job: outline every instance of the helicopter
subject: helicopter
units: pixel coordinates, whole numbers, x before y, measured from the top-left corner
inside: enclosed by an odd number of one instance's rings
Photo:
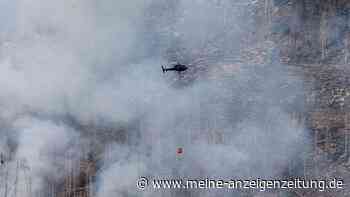
[[[177,63],[172,66],[174,67],[168,68],[167,68],[163,66],[161,66],[163,73],[167,72],[168,71],[177,71],[179,73],[184,71],[188,69],[188,68],[187,66],[182,64]]]

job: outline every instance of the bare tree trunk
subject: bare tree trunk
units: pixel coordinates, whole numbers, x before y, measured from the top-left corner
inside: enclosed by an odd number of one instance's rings
[[[17,194],[18,190],[17,192],[18,188],[18,177],[19,165],[19,161],[17,161],[16,164],[15,178],[14,187],[14,197],[17,197]]]
[[[8,195],[8,182],[9,172],[8,165],[6,165],[5,174],[5,184],[4,193],[4,197],[7,197]]]
[[[265,0],[265,5],[264,7],[265,11],[265,15],[268,27],[269,26],[270,26],[272,22],[272,18],[273,2],[270,0]]]
[[[322,11],[321,19],[320,32],[321,51],[321,59],[324,60],[326,56],[327,50],[327,29],[326,31],[327,25],[327,15],[325,11]]]
[[[348,49],[347,48],[348,44],[348,40],[346,37],[345,39],[344,43],[345,41],[344,46],[344,63],[347,64],[348,62]]]
[[[346,121],[345,124],[345,128],[344,135],[345,133],[344,153],[345,158],[350,162],[349,157],[349,143],[350,127],[350,115],[348,114],[346,114],[345,121]]]

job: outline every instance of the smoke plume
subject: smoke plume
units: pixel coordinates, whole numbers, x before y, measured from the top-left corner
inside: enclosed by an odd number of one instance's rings
[[[60,183],[69,172],[64,169],[68,152],[72,162],[78,165],[80,159],[86,152],[99,152],[97,178],[91,185],[98,197],[121,196],[167,196],[167,191],[156,192],[151,190],[137,191],[136,180],[140,177],[237,178],[267,178],[282,176],[291,160],[303,149],[305,139],[303,126],[292,120],[291,109],[302,109],[303,87],[298,77],[291,77],[281,64],[272,61],[266,65],[236,64],[233,60],[238,59],[244,38],[251,25],[246,1],[236,1],[239,6],[229,1],[179,0],[170,2],[157,0],[114,1],[110,0],[64,0],[58,1],[36,0],[22,0],[18,1],[2,0],[1,5],[0,54],[0,116],[2,125],[0,147],[14,171],[16,160],[24,160],[30,171],[35,192],[45,190],[45,180]],[[168,64],[173,61],[180,61],[189,65],[189,70],[181,76],[174,73],[162,73],[159,65]],[[199,191],[200,196],[231,195],[221,191]],[[183,156],[177,156],[175,150],[180,147],[184,150]],[[110,135],[97,128],[110,128]],[[274,52],[269,55],[274,59]]]

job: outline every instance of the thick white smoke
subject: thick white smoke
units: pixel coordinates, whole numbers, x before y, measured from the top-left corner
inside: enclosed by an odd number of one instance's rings
[[[78,139],[77,133],[72,129],[68,128],[64,125],[56,124],[50,121],[40,120],[29,118],[25,118],[16,121],[14,127],[19,130],[18,137],[19,148],[17,151],[16,156],[19,161],[22,160],[22,164],[30,168],[29,175],[33,177],[31,184],[34,190],[42,189],[43,181],[42,177],[46,176],[50,177],[50,180],[61,180],[68,174],[62,173],[65,160],[65,153],[70,152],[71,155],[75,155],[75,157],[80,157],[79,152],[74,152],[80,150],[75,146],[74,146]],[[24,179],[25,177],[20,177]],[[21,194],[25,196],[26,194]],[[25,158],[25,160],[21,159]]]
[[[45,177],[49,177],[58,182],[62,181],[65,173],[58,173],[62,168],[65,158],[60,159],[54,158],[68,151],[80,156],[80,145],[86,141],[81,137],[86,131],[68,123],[66,119],[73,117],[80,125],[108,126],[113,127],[138,125],[140,134],[134,129],[127,130],[127,141],[122,143],[107,139],[106,158],[100,164],[95,185],[97,197],[118,196],[157,196],[162,194],[151,191],[140,192],[136,188],[136,181],[139,176],[156,177],[218,177],[223,178],[246,177],[272,177],[281,175],[290,160],[301,147],[303,128],[297,124],[291,124],[291,119],[286,111],[288,107],[298,107],[302,88],[297,80],[288,78],[288,73],[277,64],[260,66],[244,65],[235,73],[225,77],[218,74],[215,79],[209,79],[195,69],[208,69],[220,65],[220,52],[238,54],[240,45],[246,24],[242,21],[242,9],[231,5],[229,1],[217,1],[181,0],[172,2],[139,0],[125,1],[69,0],[55,1],[33,0],[2,1],[3,8],[9,8],[12,12],[1,12],[6,18],[4,29],[0,31],[0,117],[5,129],[0,132],[7,140],[1,141],[2,150],[11,149],[16,159],[25,158],[31,169],[35,190],[43,190]],[[182,78],[173,73],[161,74],[160,65],[175,59],[191,64],[188,73],[198,76],[191,82],[186,75]],[[178,147],[184,148],[184,155],[180,160],[175,153]],[[217,191],[204,191],[200,196],[215,195]],[[192,64],[199,56],[207,62]],[[198,56],[190,57],[192,53]]]

